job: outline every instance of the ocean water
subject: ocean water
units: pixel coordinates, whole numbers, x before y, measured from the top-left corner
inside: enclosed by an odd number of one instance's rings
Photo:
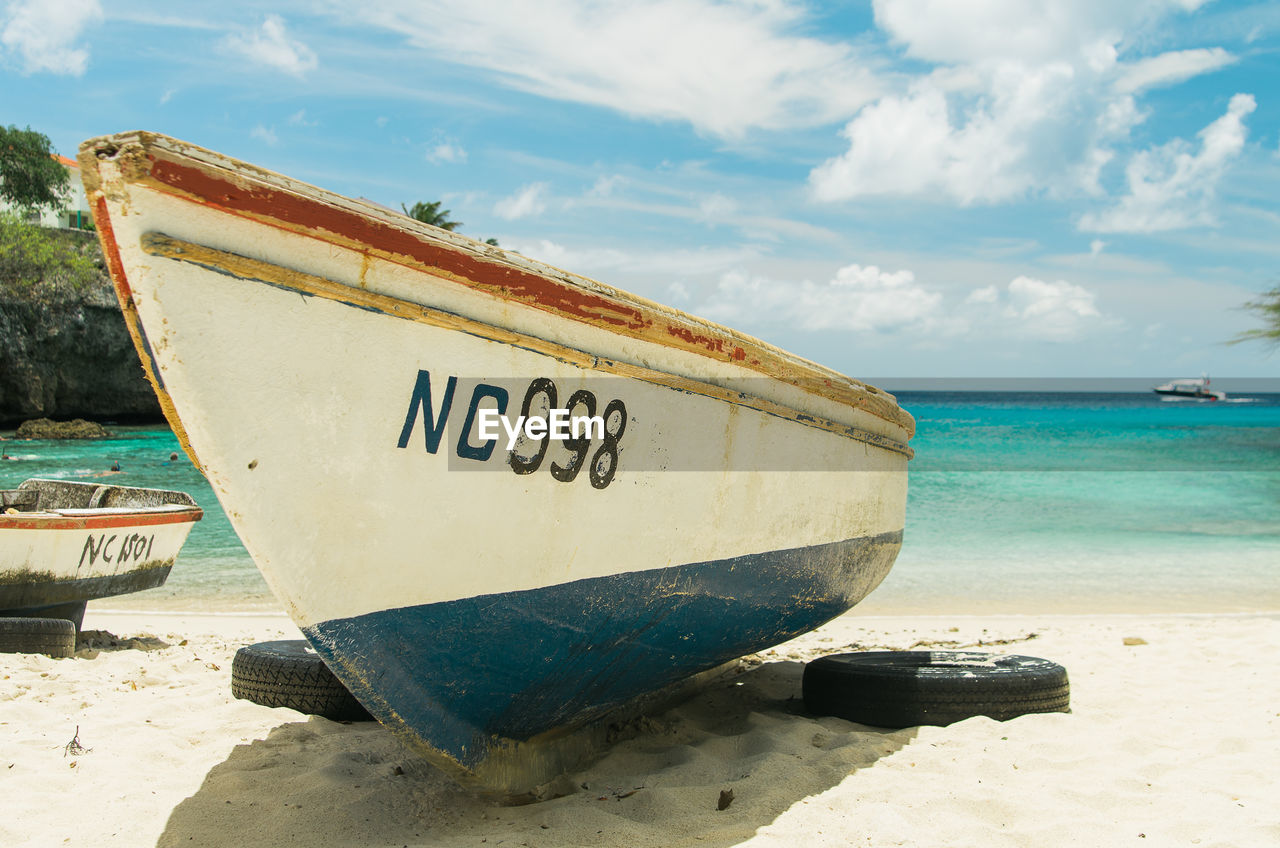
[[[917,419],[903,550],[891,574],[862,607],[866,612],[1228,612],[1280,609],[1280,394],[1257,394],[1216,402],[1163,398],[1153,393],[900,393],[898,397]]]
[[[1151,393],[1127,394],[904,392],[897,397],[917,419],[903,550],[890,576],[859,608],[869,614],[976,614],[1000,612],[1239,612],[1280,609],[1280,394],[1260,394],[1216,402],[1163,399]],[[93,603],[101,608],[247,610],[278,607],[201,475],[190,464],[167,427],[112,426],[115,438],[104,441],[7,441],[0,444],[13,460],[0,463],[0,487],[13,487],[30,476],[91,479],[119,460],[123,473],[105,478],[114,483],[185,490],[205,508],[165,587]]]
[[[130,426],[107,424],[114,438],[103,440],[29,440],[0,442],[0,446],[12,459],[0,463],[0,488],[14,488],[25,479],[37,477],[91,481],[97,478],[113,484],[186,491],[204,510],[204,518],[195,524],[165,584],[155,589],[91,602],[94,608],[137,609],[185,608],[206,610],[245,610],[276,609],[280,608],[223,512],[211,487],[182,451],[177,438],[167,426]],[[114,462],[118,462],[122,473],[106,475]],[[0,435],[11,439],[13,432],[5,431]],[[176,451],[177,460],[168,459]]]

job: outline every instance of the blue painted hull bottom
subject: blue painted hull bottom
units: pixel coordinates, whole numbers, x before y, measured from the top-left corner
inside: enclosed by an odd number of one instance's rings
[[[636,699],[734,659],[786,641],[845,612],[877,586],[889,570],[901,544],[901,531],[825,544],[583,580],[541,588],[394,609],[319,623],[304,633],[335,674],[378,719],[439,765],[461,767],[463,777],[476,775],[492,751],[511,748],[553,730],[578,727]]]

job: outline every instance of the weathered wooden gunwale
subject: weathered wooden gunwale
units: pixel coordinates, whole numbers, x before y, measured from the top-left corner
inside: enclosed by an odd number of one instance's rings
[[[107,218],[96,157],[112,157],[123,180],[437,276],[502,299],[639,340],[729,363],[793,386],[801,390],[868,413],[902,428],[909,439],[914,433],[914,420],[888,393],[736,331],[603,284],[329,192],[179,141],[143,131],[90,140],[80,146],[81,169],[90,197],[98,193],[99,228]],[[107,258],[116,279],[128,291],[122,268],[109,248]],[[103,231],[104,244],[112,241],[109,229]]]
[[[201,520],[203,512],[199,507],[190,509],[155,511],[134,511],[122,510],[118,512],[89,514],[39,513],[19,513],[11,515],[0,514],[0,529],[31,530],[98,530],[155,526],[171,524],[188,523]]]

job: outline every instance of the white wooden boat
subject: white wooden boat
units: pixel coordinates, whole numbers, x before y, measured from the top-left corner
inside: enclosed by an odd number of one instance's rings
[[[901,544],[913,420],[890,395],[742,334],[609,287],[166,137],[139,132],[89,140],[79,154],[96,224],[128,323],[174,431],[209,481],[270,586],[332,670],[381,722],[462,781],[516,793],[572,764],[554,740],[648,694],[818,626],[864,598],[886,575]],[[514,443],[482,438],[482,419],[552,411],[601,419],[604,432],[565,442],[534,431]]]
[[[16,489],[0,491],[0,616],[30,615],[69,618],[79,628],[87,601],[162,586],[191,529],[204,513],[190,496],[183,492],[60,480],[29,479]]]

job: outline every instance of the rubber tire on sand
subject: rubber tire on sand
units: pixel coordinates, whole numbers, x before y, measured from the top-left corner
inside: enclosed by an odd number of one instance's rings
[[[890,728],[948,724],[979,715],[1003,721],[1023,714],[1067,711],[1069,707],[1069,681],[1064,667],[1042,658],[972,652],[900,651],[836,654],[813,660],[804,669],[802,687],[806,709],[812,714],[836,716],[867,725]]]
[[[309,715],[317,715],[336,721],[367,721],[373,719],[368,712],[333,674],[305,640],[281,640],[253,644],[239,649],[233,659],[231,688],[233,696],[269,707],[287,707]]]
[[[0,621],[0,653],[38,653],[57,658],[71,657],[74,653],[76,645],[76,627],[70,620],[59,618],[22,617],[2,617]]]

